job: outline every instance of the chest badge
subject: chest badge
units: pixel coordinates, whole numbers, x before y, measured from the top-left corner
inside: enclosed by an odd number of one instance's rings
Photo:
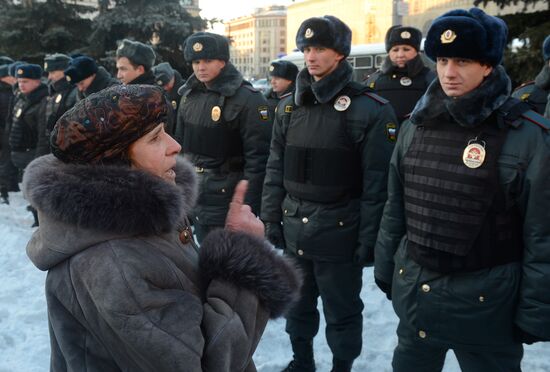
[[[177,104],[176,100],[172,100],[171,103],[174,110],[177,108]]]
[[[405,77],[401,77],[400,82],[401,85],[404,86],[410,86],[412,84],[412,80],[408,77],[404,76]]]
[[[212,120],[216,122],[219,121],[219,120],[221,116],[221,109],[219,106],[215,106],[212,108],[211,115]]]
[[[335,110],[339,111],[343,111],[347,110],[351,103],[351,98],[345,95],[341,95],[343,96],[339,96],[335,101],[334,106]]]
[[[469,141],[467,146],[464,150],[463,155],[463,163],[469,168],[475,169],[481,166],[484,162],[486,156],[485,143],[483,140],[481,143],[475,142],[477,138],[474,139]]]
[[[16,113],[15,115],[18,119],[20,117],[22,113],[22,109],[20,108],[19,108]]]
[[[58,94],[55,99],[55,103],[58,104],[60,103],[62,98],[62,94]]]

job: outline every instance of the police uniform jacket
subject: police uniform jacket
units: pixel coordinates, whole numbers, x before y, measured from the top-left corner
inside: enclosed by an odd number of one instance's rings
[[[265,96],[267,100],[270,111],[270,113],[274,114],[275,110],[281,99],[282,99],[288,96],[294,92],[295,88],[295,83],[294,82],[281,94],[274,93],[271,87],[265,94]]]
[[[266,162],[268,157],[272,126],[272,119],[269,115],[266,101],[262,94],[245,81],[241,74],[229,61],[219,75],[208,88],[192,74],[179,91],[182,96],[177,121],[176,138],[182,146],[184,155],[196,166],[199,176],[199,198],[194,220],[205,225],[223,225],[234,188],[240,179],[247,179],[249,183],[245,202],[251,206],[254,213],[259,214],[260,202]]]
[[[49,145],[49,135],[55,124],[62,114],[74,106],[77,100],[77,88],[68,82],[64,77],[55,82],[51,82],[48,86],[49,95],[46,99],[45,108],[45,122],[44,135],[39,137],[39,142],[37,146],[37,156],[43,155],[50,152]]]
[[[174,86],[169,92],[165,92],[167,97],[171,104],[173,109],[173,115],[169,118],[169,122],[165,124],[165,129],[167,133],[173,136],[175,132],[175,130],[177,119],[177,114],[181,99],[180,95],[178,93],[179,88],[184,85],[184,81],[180,73],[176,70],[174,70]]]
[[[23,183],[23,191],[40,216],[40,229],[35,232],[27,247],[27,255],[39,269],[48,271],[45,287],[51,343],[51,371],[149,371],[153,372],[190,371],[255,371],[252,356],[269,318],[278,317],[297,296],[299,281],[297,274],[288,262],[275,254],[264,240],[244,233],[235,233],[220,229],[210,233],[201,246],[200,253],[192,240],[191,230],[185,223],[185,215],[190,212],[196,195],[196,178],[190,165],[178,158],[176,184],[170,184],[155,176],[124,166],[92,166],[64,163],[50,154],[37,159],[27,167]]]
[[[550,93],[550,67],[547,62],[536,77],[534,81],[529,82],[522,85],[515,90],[512,96],[526,102],[531,106],[533,110],[542,115],[544,115],[546,106],[548,101],[548,96]]]
[[[84,92],[78,92],[79,99],[82,99],[90,95],[108,87],[119,84],[121,83],[115,78],[102,66],[98,66],[98,71],[97,69],[96,75],[94,79],[89,86]]]
[[[11,125],[9,136],[9,142],[12,152],[27,152],[32,151],[34,156],[38,143],[40,137],[45,135],[44,125],[45,127],[44,109],[48,92],[48,88],[46,84],[41,83],[37,88],[28,94],[19,94],[16,99],[12,112]]]
[[[383,206],[385,202],[388,166],[396,135],[396,118],[390,105],[382,98],[377,96],[360,84],[352,82],[353,69],[347,61],[343,61],[330,75],[314,83],[307,69],[301,70],[297,77],[295,94],[282,100],[277,108],[262,200],[262,212],[261,217],[264,221],[278,223],[283,222],[286,247],[295,254],[312,259],[340,262],[350,262],[357,257],[364,263],[371,260]]]
[[[393,306],[400,320],[398,335],[451,348],[494,351],[513,343],[515,326],[544,340],[550,340],[550,293],[546,284],[550,278],[550,163],[550,137],[548,121],[530,110],[507,121],[503,102],[507,101],[511,84],[503,68],[499,65],[477,89],[463,97],[452,99],[445,96],[438,81],[431,85],[408,121],[403,124],[391,162],[388,186],[388,200],[385,206],[375,251],[375,279],[391,285]],[[494,149],[498,136],[483,136],[487,150],[486,160],[479,168],[469,169],[463,162],[462,155],[470,137],[491,131],[503,134],[500,149]],[[423,236],[426,245],[432,246],[430,239],[445,242],[445,238],[461,232],[476,239],[464,250],[458,246],[462,236],[452,237],[450,247],[442,243],[434,248],[418,247],[419,236]],[[477,194],[489,192],[490,209],[477,216],[477,199],[457,201],[456,195],[467,194],[471,188]],[[484,174],[495,174],[486,180],[490,187],[477,184],[472,180]],[[450,171],[431,172],[439,163],[447,164]],[[421,145],[432,154],[438,152],[443,154],[424,158]],[[456,149],[454,139],[470,132]],[[431,235],[422,233],[426,226],[433,226]],[[489,224],[493,226],[492,230],[475,230]],[[422,250],[432,254],[428,257],[417,254]],[[474,224],[464,221],[463,216],[470,216]],[[516,216],[510,220],[490,217]],[[437,179],[440,173],[443,183]]]
[[[14,97],[12,89],[10,85],[0,81],[0,139],[4,137],[4,133],[6,133],[6,126],[8,114],[10,107],[12,101]],[[3,146],[0,148],[1,152]]]
[[[397,118],[401,122],[411,113],[416,103],[424,93],[429,85],[436,76],[434,72],[425,66],[419,53],[415,58],[408,62],[404,68],[400,68],[393,64],[388,56],[379,70],[369,77],[365,84],[372,89],[379,95],[389,100],[396,113]]]

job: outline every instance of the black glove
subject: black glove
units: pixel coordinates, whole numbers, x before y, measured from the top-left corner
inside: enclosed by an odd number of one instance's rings
[[[514,339],[518,342],[530,345],[536,342],[544,341],[544,340],[523,330],[519,326],[515,325],[514,328]]]
[[[283,228],[280,222],[265,222],[265,234],[267,239],[277,248],[281,249],[285,249],[286,247],[283,232]]]
[[[375,277],[375,282],[381,291],[385,293],[388,300],[392,300],[391,293],[391,284],[385,283],[387,282],[382,281]]]
[[[373,265],[374,261],[373,249],[367,249],[360,245],[356,250],[354,256],[354,263],[358,264],[364,267],[368,267]]]

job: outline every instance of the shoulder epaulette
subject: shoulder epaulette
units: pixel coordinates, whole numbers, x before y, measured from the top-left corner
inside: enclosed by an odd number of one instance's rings
[[[388,104],[389,102],[388,100],[372,92],[364,92],[363,94],[367,96],[381,104],[384,105]]]
[[[534,80],[530,81],[529,81],[522,84],[515,89],[514,88],[514,92],[519,90],[520,89],[534,84]]]
[[[543,129],[543,130],[548,131],[550,130],[550,120],[532,110],[529,110],[521,114],[521,117],[534,124],[535,124]]]
[[[248,89],[249,90],[253,92],[259,92],[259,90],[255,88],[251,85],[246,84],[242,84],[241,86]]]

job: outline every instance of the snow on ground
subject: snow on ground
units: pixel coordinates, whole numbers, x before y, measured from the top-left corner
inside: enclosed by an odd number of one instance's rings
[[[45,274],[34,267],[26,257],[25,246],[32,233],[32,216],[25,208],[27,204],[20,193],[13,193],[10,199],[11,205],[0,205],[0,372],[40,372],[49,370],[49,342],[46,305],[44,294],[44,286]],[[391,372],[391,361],[392,353],[397,341],[395,334],[397,320],[390,303],[374,284],[372,267],[364,270],[364,284],[362,295],[365,305],[363,335],[364,344],[361,356],[356,360],[353,371]],[[276,372],[285,367],[292,355],[288,338],[284,330],[284,319],[269,322],[254,357],[259,372]],[[539,343],[532,346],[527,346],[522,366],[525,372],[550,372],[550,343]],[[329,372],[331,365],[331,354],[324,336],[324,320],[314,344],[318,372]],[[455,372],[460,371],[453,353],[448,353],[444,372]]]

